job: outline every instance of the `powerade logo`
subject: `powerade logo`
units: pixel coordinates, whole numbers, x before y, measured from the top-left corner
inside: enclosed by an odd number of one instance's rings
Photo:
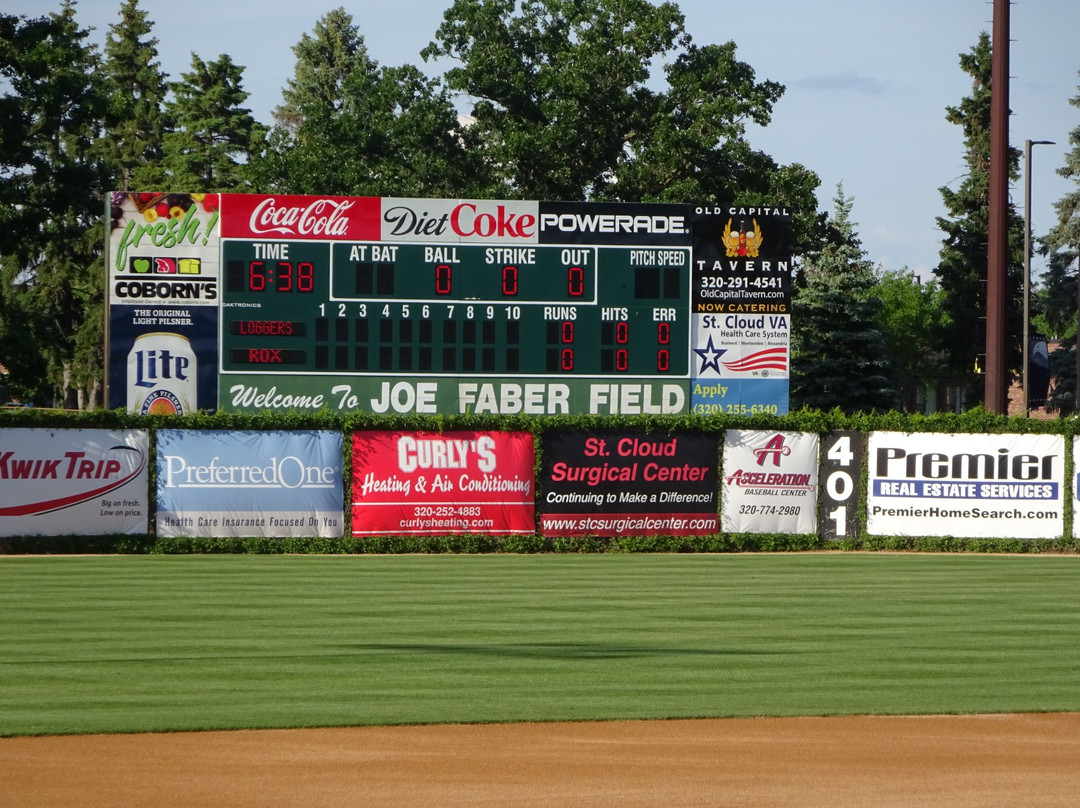
[[[565,234],[674,234],[681,235],[690,233],[686,215],[656,215],[628,213],[545,213],[541,215],[541,232],[556,231]]]

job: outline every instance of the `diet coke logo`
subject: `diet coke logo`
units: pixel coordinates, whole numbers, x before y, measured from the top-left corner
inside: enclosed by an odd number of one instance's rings
[[[383,237],[407,240],[474,241],[507,240],[536,241],[538,215],[535,202],[483,202],[440,200],[388,200],[384,201],[383,220]]]
[[[278,206],[275,197],[268,197],[257,205],[252,211],[249,218],[249,227],[252,234],[264,234],[273,233],[300,236],[346,236],[348,232],[349,220],[347,213],[354,204],[353,200],[316,199],[305,206]]]

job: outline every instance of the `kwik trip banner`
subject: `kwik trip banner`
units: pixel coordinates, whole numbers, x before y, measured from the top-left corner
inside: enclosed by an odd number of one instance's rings
[[[717,466],[718,444],[716,436],[678,432],[670,434],[553,432],[546,435],[541,483],[542,493],[541,531],[545,536],[708,535],[717,532]]]
[[[32,429],[0,429],[0,536],[143,534],[148,532],[148,483],[149,433],[142,430]]]
[[[382,431],[354,432],[352,447],[352,528],[354,536],[422,534],[532,534],[535,530],[534,484],[534,446],[532,433],[463,431],[438,433]]]
[[[339,537],[343,536],[342,434],[330,431],[270,431],[160,430],[157,435],[157,531],[160,536],[246,537]]]
[[[817,527],[816,510],[818,479],[818,435],[810,433],[728,430],[725,434],[723,465],[722,530],[733,532],[814,533]]]
[[[870,534],[912,536],[947,536],[981,538],[1053,538],[1061,535],[1064,528],[1064,437],[1056,435],[974,434],[964,435],[875,432],[869,435],[869,467],[867,505],[867,530]]]

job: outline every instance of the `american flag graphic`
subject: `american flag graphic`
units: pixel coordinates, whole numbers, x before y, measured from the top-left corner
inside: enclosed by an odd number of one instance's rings
[[[746,372],[762,370],[770,370],[787,371],[787,357],[788,349],[784,347],[773,347],[761,350],[730,362],[723,362],[724,367],[733,372]]]

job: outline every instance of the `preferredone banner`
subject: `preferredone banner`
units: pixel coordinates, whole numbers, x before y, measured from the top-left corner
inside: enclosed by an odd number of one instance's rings
[[[816,506],[818,479],[818,435],[810,433],[736,430],[728,430],[725,434],[723,461],[723,487],[722,526],[724,531],[747,532],[814,533],[817,527]]]
[[[1064,437],[1059,435],[975,434],[915,434],[892,432],[872,432],[869,437],[869,465],[867,509],[867,532],[880,535],[969,537],[976,538],[1052,538],[1061,536],[1064,529]]]
[[[530,534],[535,532],[534,473],[535,452],[532,433],[462,431],[439,433],[383,431],[354,432],[352,447],[352,528],[353,536],[423,534]]]
[[[339,537],[343,536],[342,435],[332,431],[237,431],[165,429],[157,432],[157,531],[159,536],[243,537]]]
[[[717,439],[714,435],[678,432],[669,434],[552,432],[546,434],[542,478],[542,504],[541,531],[545,536],[708,535],[717,533]]]
[[[56,430],[35,428],[23,429],[0,429],[0,536],[143,534],[148,532],[148,484],[149,432],[141,430],[68,429]]]

